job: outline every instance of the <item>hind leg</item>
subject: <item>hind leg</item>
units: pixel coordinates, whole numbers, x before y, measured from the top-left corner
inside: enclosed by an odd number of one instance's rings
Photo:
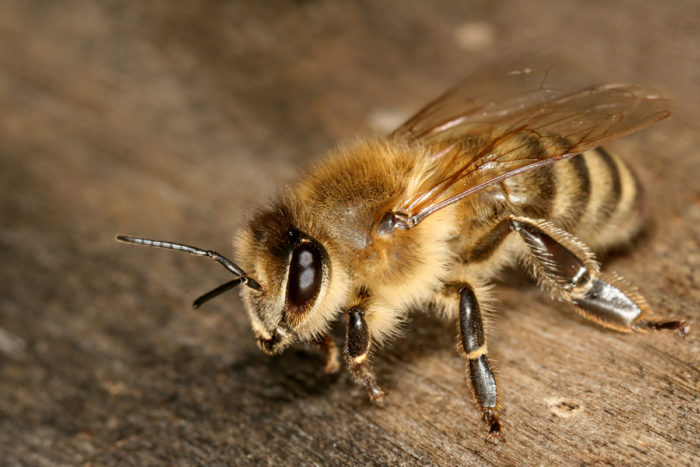
[[[589,249],[572,235],[545,221],[523,218],[512,218],[507,221],[511,229],[519,234],[527,246],[526,260],[538,282],[555,296],[574,305],[579,313],[603,326],[625,332],[659,330],[665,329],[676,331],[683,337],[689,330],[689,326],[683,321],[652,321],[645,318],[649,306],[640,294],[622,278],[614,274],[601,274],[598,265]]]

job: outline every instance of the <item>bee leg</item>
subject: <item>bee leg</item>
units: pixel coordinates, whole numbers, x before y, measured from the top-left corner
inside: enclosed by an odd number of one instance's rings
[[[682,337],[688,332],[689,326],[683,321],[668,321],[662,322],[645,320],[644,316],[649,307],[645,300],[633,287],[620,277],[614,274],[601,274],[598,264],[589,249],[573,236],[547,222],[514,217],[510,222],[511,228],[520,234],[527,245],[531,254],[528,258],[535,277],[542,286],[551,291],[554,296],[574,305],[579,313],[603,326],[625,332],[668,329],[677,331]]]
[[[485,440],[496,444],[503,439],[499,417],[498,391],[492,369],[487,358],[487,349],[481,310],[472,287],[465,284],[459,289],[460,299],[459,308],[461,345],[468,362],[468,370],[472,391],[477,405],[484,419],[489,426],[489,433]]]
[[[315,343],[324,354],[326,358],[325,372],[329,374],[334,374],[340,369],[339,354],[338,349],[332,337],[328,334],[324,334],[321,338],[315,341]]]
[[[377,385],[375,376],[369,361],[370,339],[368,327],[364,317],[364,311],[359,308],[351,308],[348,312],[348,322],[344,354],[347,365],[350,372],[356,382],[365,386],[372,401],[381,402],[385,394]]]

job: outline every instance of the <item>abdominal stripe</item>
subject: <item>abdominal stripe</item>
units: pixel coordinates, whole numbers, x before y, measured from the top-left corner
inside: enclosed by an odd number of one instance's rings
[[[612,155],[602,148],[596,148],[595,151],[604,163],[609,172],[610,182],[604,201],[601,206],[600,212],[598,213],[599,225],[601,225],[608,221],[615,211],[620,201],[622,192],[621,179],[618,166]]]
[[[554,205],[554,200],[557,192],[556,187],[556,175],[552,165],[547,165],[527,173],[513,177],[510,181],[506,180],[504,183],[512,195],[521,196],[525,199],[516,201],[511,195],[511,201],[514,207],[518,208],[525,216],[533,218],[547,218],[551,215]],[[529,156],[542,160],[547,158],[548,154],[541,144],[540,138],[528,133],[519,133],[519,137],[522,141]]]
[[[576,189],[569,193],[569,199],[565,201],[570,205],[566,212],[571,214],[571,229],[578,224],[586,210],[590,200],[591,190],[591,185],[590,174],[583,155],[578,155],[563,163],[569,164],[576,176]]]

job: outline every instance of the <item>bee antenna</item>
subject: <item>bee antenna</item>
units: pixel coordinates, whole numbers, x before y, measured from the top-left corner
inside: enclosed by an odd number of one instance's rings
[[[206,250],[183,244],[137,237],[122,235],[117,235],[116,240],[122,242],[186,252],[187,253],[198,256],[206,256],[217,262],[230,272],[240,277],[215,289],[196,300],[195,303],[200,305],[206,301],[217,296],[241,283],[243,283],[252,288],[259,291],[261,287],[254,279],[250,277],[237,265],[229,259],[214,251]]]
[[[239,277],[223,284],[208,292],[199,297],[194,301],[192,305],[193,309],[197,309],[204,303],[234,288],[244,281],[244,277]]]

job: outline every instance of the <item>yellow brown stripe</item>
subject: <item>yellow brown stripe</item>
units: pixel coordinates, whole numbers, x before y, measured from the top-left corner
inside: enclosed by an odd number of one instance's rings
[[[486,344],[485,344],[473,351],[468,353],[467,356],[468,360],[473,360],[487,354],[487,348]]]

